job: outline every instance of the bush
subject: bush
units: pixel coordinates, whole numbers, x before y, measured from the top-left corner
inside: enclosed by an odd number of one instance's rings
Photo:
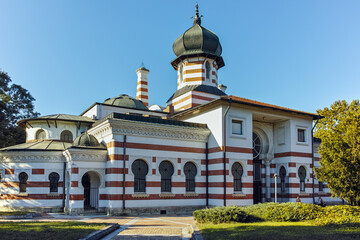
[[[323,213],[316,218],[317,223],[321,225],[332,224],[360,224],[360,207],[356,206],[343,205],[340,205],[336,206],[329,206],[325,207]]]
[[[263,221],[290,222],[304,221],[311,220],[315,220],[316,224],[322,225],[331,224],[360,224],[360,207],[344,205],[321,207],[317,205],[304,203],[293,203],[289,202],[287,203],[267,203],[259,204],[243,207],[236,206],[220,207],[211,208],[194,211],[194,217],[198,223],[212,223],[245,222]]]
[[[216,224],[220,223],[239,222],[246,222],[249,216],[245,212],[242,207],[234,206],[228,206],[226,207],[217,207],[198,210],[194,211],[193,216],[194,214],[195,220],[199,223],[212,223]]]
[[[313,204],[301,203],[295,203],[290,202],[286,203],[268,203],[258,204],[250,206],[245,207],[245,212],[248,214],[266,221],[279,221],[281,222],[286,221],[297,222],[295,221],[313,220],[320,216],[323,211],[321,207]]]

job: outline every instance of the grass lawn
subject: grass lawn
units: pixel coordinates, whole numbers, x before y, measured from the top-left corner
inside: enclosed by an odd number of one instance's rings
[[[41,222],[31,221],[27,222],[23,221],[24,222],[0,222],[0,240],[21,239],[30,239],[63,240],[77,239],[85,237],[91,233],[104,227],[108,224],[87,223],[79,222]]]
[[[302,239],[319,240],[335,240],[360,239],[360,225],[355,226],[316,226],[309,222],[259,222],[255,223],[245,223],[211,224],[197,224],[200,230],[204,240],[211,240],[224,239],[229,240],[234,239],[259,240],[263,239],[270,240],[289,240],[287,239],[296,240]]]

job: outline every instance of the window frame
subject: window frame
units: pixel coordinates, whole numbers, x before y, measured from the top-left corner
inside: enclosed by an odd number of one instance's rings
[[[196,188],[196,181],[195,181],[197,173],[197,166],[193,162],[189,161],[185,163],[183,169],[185,177],[185,189],[186,193],[195,192]],[[194,165],[195,174],[193,176],[189,176],[189,174],[187,174],[186,169],[185,169],[188,164],[189,167],[190,163],[193,167]]]
[[[19,182],[19,193],[22,194],[27,193],[27,188],[29,176],[26,172],[22,171],[23,172],[20,172],[18,176]],[[25,182],[23,178],[20,176],[26,176],[25,179],[26,177]]]
[[[234,193],[242,193],[243,188],[242,179],[244,176],[244,166],[239,162],[234,162],[231,167],[231,173],[233,177],[233,187]],[[241,168],[242,171],[239,177],[234,174],[234,167],[237,163]]]
[[[306,192],[306,188],[305,183],[306,185],[305,181],[306,183],[307,172],[306,168],[304,166],[300,166],[298,169],[298,175],[300,183],[300,192]],[[300,173],[300,169],[303,168],[305,172],[305,175],[303,179]]]
[[[47,139],[47,135],[45,130],[43,129],[38,129],[35,133],[35,140],[43,140]],[[39,138],[39,135],[42,133],[44,133],[44,138]]]
[[[50,194],[55,194],[59,192],[58,189],[59,188],[60,174],[56,172],[52,172],[48,175],[49,183],[49,190]],[[54,177],[55,173],[57,175],[56,178],[57,178],[55,182],[52,182],[52,174]],[[56,191],[51,191],[55,189],[56,186]]]
[[[205,60],[204,69],[205,67],[205,78],[206,80],[210,80],[211,78],[211,65],[208,60]]]
[[[131,165],[132,172],[134,176],[134,193],[146,193],[146,176],[148,175],[149,171],[149,165],[145,160],[141,159],[137,159],[133,161]],[[136,161],[140,161],[144,163],[146,167],[146,170],[144,176],[139,176],[134,170],[134,165]],[[143,183],[143,185],[140,184]]]
[[[299,145],[308,145],[309,140],[308,133],[308,128],[303,126],[297,126],[296,129],[296,143]],[[299,141],[299,131],[303,131],[304,133],[304,141]]]
[[[241,138],[245,139],[246,137],[246,120],[245,118],[230,116],[229,120],[230,122],[229,126],[230,125],[229,129],[230,133],[230,136],[236,138]],[[238,134],[234,133],[233,128],[233,121],[237,122],[241,122],[241,134]]]
[[[286,192],[286,178],[287,170],[284,166],[280,166],[279,170],[280,184],[281,191],[282,193]],[[282,174],[282,169],[284,169],[285,173],[285,175]]]
[[[172,162],[168,160],[164,160],[162,161],[161,161],[158,168],[161,178],[161,193],[171,193],[172,191],[172,177],[174,174],[175,170],[174,166]],[[165,162],[168,162],[171,166],[171,174],[167,174],[170,176],[163,176],[166,175],[162,173],[164,173],[161,169],[163,162],[165,165]]]
[[[60,134],[60,141],[69,142],[73,142],[74,138],[73,137],[73,133],[69,130],[63,130]],[[66,133],[67,134],[70,133],[71,135],[71,140],[67,140],[61,138],[65,137],[63,135],[63,133],[66,137]]]

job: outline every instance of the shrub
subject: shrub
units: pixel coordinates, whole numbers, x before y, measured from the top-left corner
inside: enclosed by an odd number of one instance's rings
[[[245,212],[256,217],[266,221],[290,221],[294,222],[297,221],[312,220],[317,218],[322,212],[322,207],[313,204],[301,203],[293,203],[289,202],[287,203],[268,203],[258,204],[250,206],[245,207]]]
[[[212,223],[219,224],[217,223],[239,222],[246,222],[249,216],[244,212],[242,207],[234,206],[228,206],[226,207],[217,207],[198,210],[194,211],[193,216],[194,214],[195,220],[199,223]]]
[[[316,220],[317,223],[321,225],[334,224],[360,224],[360,207],[356,206],[343,205],[340,205],[336,206],[329,206],[325,207],[323,212]]]

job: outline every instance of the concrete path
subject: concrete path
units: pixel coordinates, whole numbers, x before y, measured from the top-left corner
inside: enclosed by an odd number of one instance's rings
[[[171,216],[165,215],[143,216],[117,216],[95,215],[91,215],[81,216],[83,215],[72,216],[61,214],[53,214],[43,214],[42,217],[30,219],[8,220],[1,220],[4,221],[73,221],[78,221],[90,223],[118,223],[121,227],[111,234],[102,239],[105,240],[121,240],[125,239],[136,240],[169,240],[190,239],[195,225],[195,222],[192,216]]]
[[[153,216],[151,217],[138,217],[131,220],[121,226],[121,228],[103,239],[104,240],[121,240],[125,239],[148,240],[169,240],[190,239],[192,231],[192,224],[194,224],[194,219],[190,216]]]

